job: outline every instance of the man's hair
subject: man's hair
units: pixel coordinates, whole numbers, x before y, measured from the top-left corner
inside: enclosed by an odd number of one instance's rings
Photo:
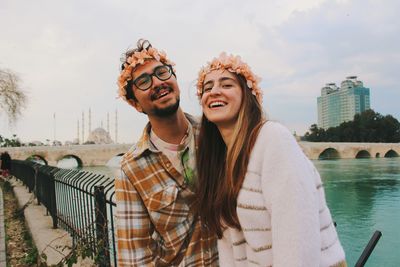
[[[130,49],[125,52],[121,57],[121,72],[120,76],[118,80],[119,88],[119,95],[123,97],[126,101],[131,99],[137,102],[133,89],[133,84],[132,73],[136,70],[137,66],[142,65],[148,60],[156,60],[170,67],[172,71],[172,74],[176,77],[175,71],[173,67],[174,63],[169,60],[164,52],[152,47],[151,43],[147,40],[143,39],[139,39],[135,48]]]
[[[198,178],[197,191],[198,201],[197,203],[200,215],[210,230],[217,234],[218,238],[222,238],[223,225],[240,229],[240,225],[236,211],[237,205],[237,198],[246,173],[250,155],[258,135],[260,129],[264,122],[262,108],[255,95],[253,95],[246,82],[246,79],[240,74],[233,73],[236,77],[240,85],[243,97],[234,131],[231,138],[232,142],[229,147],[227,147],[216,125],[208,120],[203,114],[199,136],[199,141],[197,153]]]
[[[124,70],[127,63],[128,58],[132,56],[135,52],[140,52],[144,50],[147,50],[152,47],[151,43],[147,40],[143,39],[139,39],[137,42],[136,46],[138,46],[136,48],[128,49],[121,57],[121,63],[122,61],[121,67],[121,71]],[[125,89],[126,91],[126,98],[127,100],[131,99],[135,101],[136,102],[137,100],[132,89],[133,84],[133,80],[132,79],[128,81],[128,82]]]

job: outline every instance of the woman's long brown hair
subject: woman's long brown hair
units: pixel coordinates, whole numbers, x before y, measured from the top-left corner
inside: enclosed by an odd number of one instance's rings
[[[263,122],[262,108],[251,91],[247,86],[245,78],[234,73],[242,89],[243,95],[242,102],[235,128],[231,139],[232,141],[230,148],[226,146],[216,125],[208,120],[203,114],[200,131],[197,154],[198,178],[197,190],[198,202],[198,209],[202,220],[210,230],[216,233],[219,238],[222,238],[223,227],[228,226],[241,230],[236,210],[237,206],[237,198],[245,177],[250,156],[252,150]]]

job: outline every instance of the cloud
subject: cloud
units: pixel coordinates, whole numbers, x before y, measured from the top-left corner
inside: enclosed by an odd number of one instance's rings
[[[107,113],[110,113],[111,135],[114,139],[114,113],[118,110],[118,139],[122,142],[133,142],[139,137],[147,120],[146,116],[138,113],[120,99],[116,99],[116,82],[121,54],[129,47],[134,46],[138,38],[147,38],[158,48],[165,50],[175,63],[182,96],[182,108],[197,115],[201,113],[195,93],[194,84],[199,68],[222,51],[241,55],[257,74],[263,78],[262,86],[265,90],[264,105],[270,116],[287,124],[291,129],[301,133],[312,123],[316,122],[316,99],[322,86],[328,82],[340,83],[347,75],[357,75],[371,91],[372,107],[383,114],[390,113],[400,118],[397,100],[399,96],[397,70],[399,66],[399,20],[395,12],[400,8],[398,1],[331,1],[315,0],[293,1],[268,1],[256,0],[246,4],[241,1],[214,1],[188,2],[183,0],[134,2],[124,0],[112,1],[76,1],[58,2],[43,0],[34,2],[2,1],[0,5],[0,20],[2,39],[0,46],[0,67],[12,69],[19,73],[30,96],[29,106],[15,128],[10,130],[5,122],[0,123],[1,134],[15,132],[24,140],[54,138],[53,112],[57,113],[56,138],[63,141],[75,138],[77,119],[81,120],[82,110],[86,115],[86,122],[89,106],[92,111],[92,129],[106,122]]]
[[[381,113],[392,113],[398,118],[400,114],[394,99],[399,99],[400,93],[397,87],[399,80],[394,72],[400,67],[399,55],[400,25],[398,17],[395,12],[400,6],[397,1],[353,1],[339,2],[329,1],[323,3],[316,8],[293,13],[291,17],[283,23],[272,29],[264,27],[262,40],[263,50],[275,52],[276,57],[281,59],[281,65],[287,72],[271,72],[272,76],[268,81],[272,87],[269,93],[271,100],[277,100],[278,104],[270,103],[277,116],[294,124],[298,124],[300,114],[304,115],[304,122],[312,116],[316,119],[316,98],[320,89],[325,83],[332,82],[340,83],[346,77],[350,75],[358,75],[366,87],[371,88],[372,108]],[[296,113],[288,113],[287,107],[297,106]]]

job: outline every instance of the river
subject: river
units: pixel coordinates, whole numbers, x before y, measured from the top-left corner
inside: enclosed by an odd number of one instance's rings
[[[353,266],[375,230],[379,230],[383,233],[381,238],[365,266],[400,266],[400,255],[399,251],[400,239],[400,232],[398,228],[400,221],[400,158],[381,158],[375,159],[329,160],[314,162],[321,175],[325,188],[326,198],[334,219],[337,223],[337,228],[339,236],[346,253],[349,266]]]
[[[321,160],[313,162],[321,174],[324,185],[327,201],[333,217],[336,222],[340,240],[345,250],[349,266],[353,267],[375,230],[379,230],[383,233],[381,238],[365,266],[380,266],[391,267],[400,266],[400,254],[398,250],[400,243],[400,232],[397,227],[400,223],[400,158],[380,158],[376,159]],[[104,166],[102,167],[88,167],[84,170],[111,175],[115,173],[115,169]],[[107,164],[111,166],[118,166],[119,158],[114,158]]]

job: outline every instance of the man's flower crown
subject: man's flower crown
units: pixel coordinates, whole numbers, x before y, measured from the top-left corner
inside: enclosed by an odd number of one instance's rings
[[[148,48],[144,48],[140,51],[136,51],[130,56],[126,60],[123,64],[124,68],[121,71],[117,81],[118,87],[118,95],[125,100],[127,100],[126,96],[127,94],[126,88],[128,81],[132,80],[132,73],[138,65],[142,65],[147,61],[145,60],[154,59],[164,64],[172,66],[176,65],[168,59],[166,53],[163,51],[158,51],[156,48],[150,47]]]
[[[251,89],[252,94],[256,96],[258,102],[261,103],[262,101],[262,92],[259,86],[259,82],[261,81],[261,78],[255,75],[251,70],[250,66],[246,63],[241,60],[240,56],[228,55],[224,52],[219,55],[219,57],[214,59],[210,62],[208,62],[206,66],[201,69],[198,75],[197,88],[197,97],[201,98],[205,76],[209,73],[214,70],[221,69],[225,69],[232,73],[240,74],[246,79],[247,85]]]

